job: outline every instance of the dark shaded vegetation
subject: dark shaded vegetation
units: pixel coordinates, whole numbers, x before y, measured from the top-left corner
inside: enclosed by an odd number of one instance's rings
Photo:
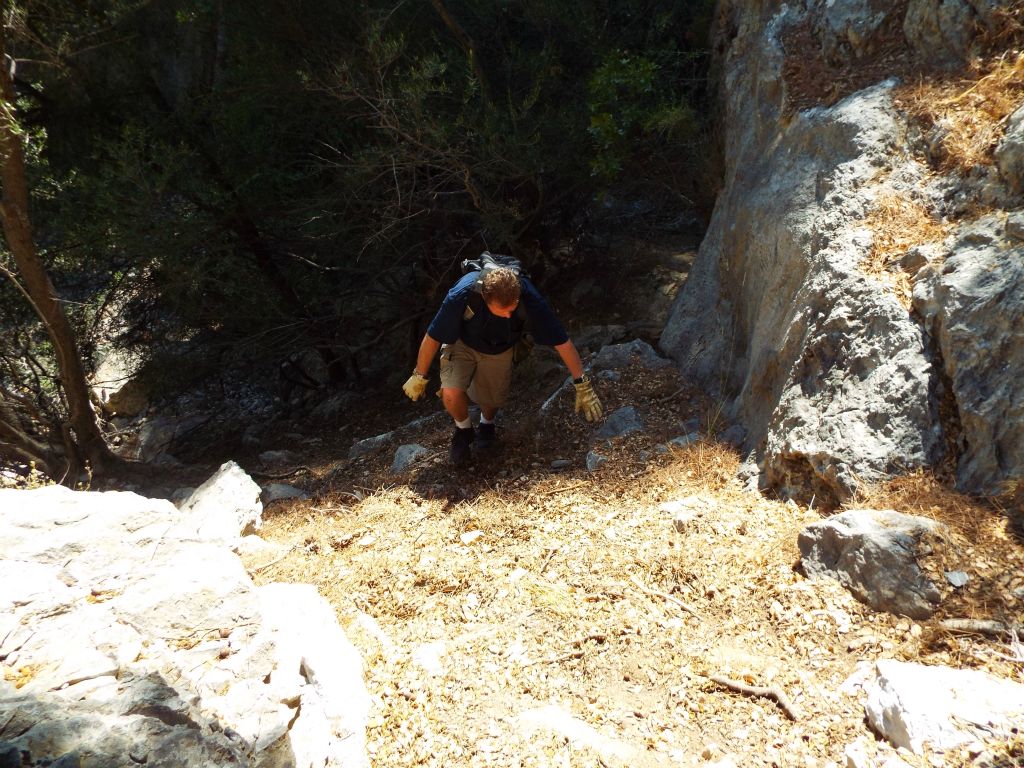
[[[87,373],[102,350],[113,344],[143,352],[157,381],[172,392],[219,365],[278,361],[297,350],[314,352],[336,386],[358,381],[368,350],[417,338],[461,259],[487,248],[518,254],[542,283],[568,264],[580,267],[586,239],[613,210],[639,210],[650,219],[678,219],[681,210],[707,211],[706,43],[712,0],[589,0],[568,4],[542,0],[337,3],[311,0],[246,3],[229,0],[31,0],[4,3],[4,43],[13,91],[4,101],[8,123],[23,152],[30,210],[4,217],[32,224],[31,244],[53,284]],[[56,363],[62,343],[42,320],[9,236],[0,257],[0,463],[36,461],[53,477],[101,462],[86,449],[85,422],[74,423],[69,374]],[[198,346],[224,352],[183,366],[180,355]],[[5,176],[4,200],[14,189]]]

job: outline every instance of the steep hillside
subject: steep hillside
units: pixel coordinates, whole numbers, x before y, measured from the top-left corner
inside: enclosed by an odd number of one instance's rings
[[[600,384],[609,411],[633,404],[646,424],[645,431],[594,446],[608,461],[592,473],[583,466],[594,427],[574,419],[567,394],[545,419],[536,415],[551,389],[524,383],[503,422],[503,450],[463,471],[452,471],[444,457],[449,428],[445,420],[402,438],[429,448],[415,466],[397,475],[388,471],[397,446],[351,460],[337,460],[340,448],[317,449],[293,480],[313,495],[310,500],[276,502],[265,513],[263,536],[288,548],[285,556],[247,562],[259,581],[311,581],[333,604],[347,633],[363,652],[374,705],[368,739],[373,765],[610,766],[728,765],[803,766],[846,765],[846,747],[863,752],[870,766],[897,755],[865,725],[861,687],[873,659],[892,658],[983,668],[1020,681],[1020,657],[1002,642],[940,629],[945,616],[1024,620],[1024,557],[1020,532],[1000,510],[948,493],[923,477],[903,480],[862,502],[945,520],[970,544],[963,561],[971,581],[931,622],[874,613],[833,581],[808,581],[798,567],[797,533],[820,516],[816,508],[766,499],[736,478],[740,457],[717,438],[717,406],[689,388],[673,369],[646,370],[635,361],[616,382]],[[986,765],[1020,747],[1002,744],[947,757],[947,765]],[[785,707],[766,696],[747,696],[711,680],[712,675],[781,693]],[[666,446],[688,421],[700,438]]]

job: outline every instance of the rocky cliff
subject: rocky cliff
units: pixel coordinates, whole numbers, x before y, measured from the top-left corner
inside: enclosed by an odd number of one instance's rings
[[[861,484],[922,466],[953,473],[964,491],[996,495],[1024,477],[1024,92],[1020,4],[964,0],[754,2],[750,0],[722,0],[714,40],[725,165],[724,182],[705,241],[662,335],[662,348],[721,402],[725,414],[748,428],[745,448],[760,470],[761,485],[782,493],[832,504],[850,498]]]

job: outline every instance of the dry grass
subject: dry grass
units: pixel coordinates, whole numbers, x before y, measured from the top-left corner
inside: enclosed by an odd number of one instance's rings
[[[879,764],[894,751],[865,734],[860,695],[836,693],[856,669],[879,657],[988,667],[1002,676],[1015,674],[986,644],[866,608],[833,580],[807,581],[798,570],[800,529],[820,519],[817,512],[745,490],[735,479],[739,457],[725,445],[706,440],[657,454],[651,435],[634,435],[601,448],[609,460],[598,473],[547,471],[549,459],[565,455],[570,445],[529,440],[533,425],[520,438],[526,455],[505,455],[514,470],[499,476],[462,476],[459,488],[435,492],[441,476],[429,463],[416,473],[385,483],[373,474],[374,464],[365,460],[331,476],[378,489],[325,506],[322,500],[275,506],[265,520],[264,535],[295,553],[258,574],[259,580],[313,582],[333,604],[349,635],[363,653],[374,709],[368,736],[374,766],[608,766],[642,768],[687,764],[694,755],[733,756],[738,765],[825,765],[858,738]],[[1021,572],[999,549],[998,516],[921,475],[866,492],[863,503],[942,519],[971,534],[977,561],[967,565],[974,585],[999,593],[998,566]],[[521,716],[554,706],[609,740],[613,747],[582,744],[552,728],[525,730]],[[807,716],[793,724],[770,700],[746,698],[709,683],[710,674],[783,690]],[[678,389],[678,383],[625,376],[619,390],[635,403]],[[664,503],[686,498],[701,512],[677,531]],[[993,605],[978,601],[969,615],[961,602],[954,615],[993,616]],[[665,425],[705,411],[701,410],[657,416]],[[429,671],[417,659],[435,653],[440,670]]]
[[[873,233],[872,248],[861,268],[868,274],[890,283],[901,303],[908,309],[911,305],[912,287],[910,276],[894,266],[896,261],[911,247],[941,241],[951,229],[950,225],[940,221],[920,202],[900,193],[889,191],[879,196],[866,219],[861,224]]]
[[[916,84],[900,86],[894,93],[894,102],[928,130],[934,129],[942,132],[936,159],[940,171],[966,171],[977,165],[990,165],[993,161],[993,152],[1005,129],[1005,119],[1024,103],[1024,54],[1011,51],[996,57],[972,62],[966,74],[953,79],[943,78],[920,79]]]

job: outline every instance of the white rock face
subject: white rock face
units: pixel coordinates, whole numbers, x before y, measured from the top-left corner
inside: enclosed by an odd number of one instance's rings
[[[200,539],[195,514],[219,515],[208,501],[181,512],[170,503],[126,493],[80,493],[59,486],[29,491],[0,490],[0,730],[0,753],[12,746],[29,754],[33,764],[64,759],[81,766],[297,766],[367,766],[364,744],[368,703],[359,656],[343,634],[330,608],[310,585],[273,585],[256,588],[229,546],[251,519],[232,507],[222,516],[237,522],[233,532],[223,519],[215,521],[213,541]],[[228,471],[248,499],[251,491],[234,471]]]
[[[977,670],[934,667],[892,660],[883,660],[876,663],[876,679],[868,687],[866,713],[871,725],[897,747],[903,747],[921,755],[927,749],[943,751],[983,738],[1009,738],[1012,730],[1024,722],[1024,685],[1003,679],[998,679]]]

